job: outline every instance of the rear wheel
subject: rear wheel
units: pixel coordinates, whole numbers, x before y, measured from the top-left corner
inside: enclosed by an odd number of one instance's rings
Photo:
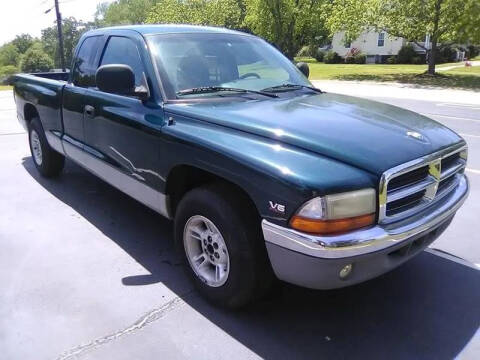
[[[42,176],[49,177],[54,177],[59,175],[63,168],[65,159],[64,156],[52,149],[49,145],[39,118],[33,118],[29,126],[29,144],[34,164]]]
[[[273,276],[265,249],[258,216],[252,213],[252,209],[245,203],[244,198],[228,186],[218,185],[194,189],[187,193],[180,202],[175,217],[175,238],[180,251],[184,254],[187,271],[199,292],[206,298],[218,305],[230,308],[236,308],[246,305],[266,293],[273,281]]]

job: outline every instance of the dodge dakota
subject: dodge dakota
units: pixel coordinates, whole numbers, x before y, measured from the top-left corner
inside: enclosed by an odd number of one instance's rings
[[[220,28],[172,25],[114,27],[89,31],[82,36],[76,49],[70,73],[19,74],[14,77],[14,90],[18,119],[28,131],[33,162],[42,176],[51,177],[59,175],[67,158],[169,219],[173,219],[174,239],[185,260],[186,269],[201,294],[214,303],[231,308],[242,306],[262,296],[276,279],[315,289],[330,289],[348,286],[379,276],[417,255],[443,232],[468,195],[468,181],[464,173],[467,157],[466,143],[459,135],[427,117],[397,107],[353,97],[323,92],[309,83],[307,65],[296,66],[272,46],[258,37]]]

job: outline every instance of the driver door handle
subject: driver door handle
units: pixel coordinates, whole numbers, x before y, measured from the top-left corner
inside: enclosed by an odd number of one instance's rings
[[[93,118],[95,115],[95,109],[94,107],[90,105],[86,105],[84,108],[84,115],[90,118]]]

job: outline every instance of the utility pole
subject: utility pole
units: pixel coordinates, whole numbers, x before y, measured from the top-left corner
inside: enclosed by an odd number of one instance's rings
[[[62,26],[62,21],[61,14],[59,10],[59,4],[58,0],[55,0],[55,6],[57,23],[57,27],[59,44],[60,59],[61,63],[62,71],[65,72],[66,70],[65,66],[64,51],[63,37]]]

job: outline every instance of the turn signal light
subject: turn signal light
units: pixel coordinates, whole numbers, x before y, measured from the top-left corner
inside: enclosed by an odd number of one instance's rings
[[[299,231],[314,234],[321,234],[325,235],[346,232],[374,224],[375,218],[375,214],[368,214],[349,218],[330,220],[324,220],[305,218],[297,215],[293,216],[290,222],[291,227]]]

